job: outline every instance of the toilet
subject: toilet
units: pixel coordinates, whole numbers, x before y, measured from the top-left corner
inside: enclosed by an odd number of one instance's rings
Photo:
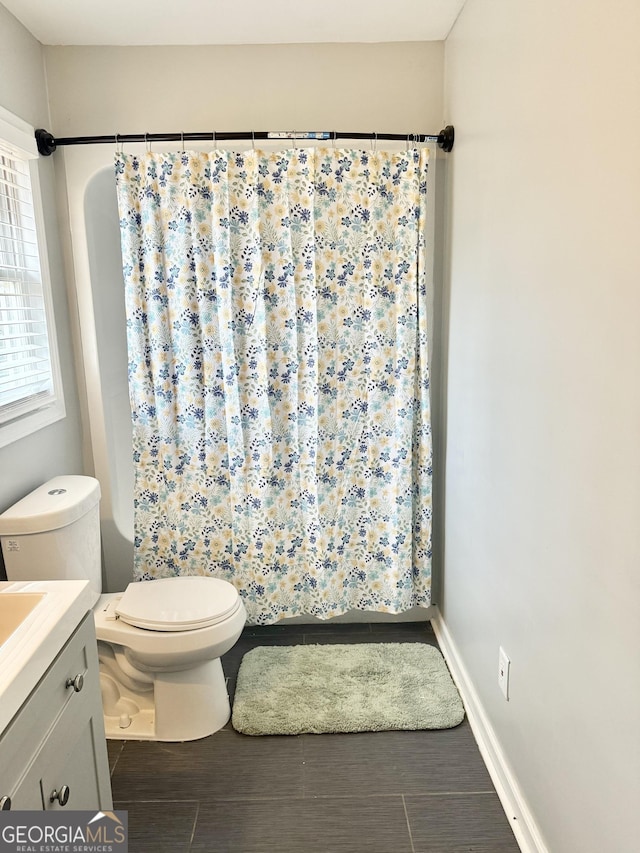
[[[232,648],[243,630],[247,615],[242,600],[232,583],[212,577],[178,577],[131,583],[123,593],[102,594],[99,512],[100,484],[92,477],[71,475],[57,477],[45,483],[0,515],[0,540],[9,581],[88,579],[95,598],[94,613],[106,734],[108,738],[168,741],[189,741],[208,736],[223,727],[230,717],[230,705],[220,657]]]

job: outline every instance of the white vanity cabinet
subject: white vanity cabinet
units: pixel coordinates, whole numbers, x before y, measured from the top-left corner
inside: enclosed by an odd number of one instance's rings
[[[112,801],[100,689],[96,640],[92,613],[88,613],[58,654],[0,738],[0,808],[36,810],[49,809],[112,810]]]

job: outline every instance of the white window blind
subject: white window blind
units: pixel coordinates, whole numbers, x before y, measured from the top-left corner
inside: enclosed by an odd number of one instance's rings
[[[64,416],[64,409],[55,339],[37,172],[37,152],[33,151],[33,129],[0,107],[0,445],[6,444]]]
[[[43,289],[42,285],[31,183],[27,161],[16,159],[7,149],[0,145],[0,423],[10,420],[45,403],[54,396],[54,391]]]

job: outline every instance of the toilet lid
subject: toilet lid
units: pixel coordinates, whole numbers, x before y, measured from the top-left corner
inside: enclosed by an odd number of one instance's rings
[[[191,577],[157,579],[149,582],[130,583],[116,606],[116,612],[119,618],[132,626],[157,631],[187,631],[210,626],[227,618],[239,606],[239,594],[232,584],[217,578]]]

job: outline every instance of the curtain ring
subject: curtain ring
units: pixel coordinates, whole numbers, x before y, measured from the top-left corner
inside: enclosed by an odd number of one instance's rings
[[[151,143],[148,137],[148,132],[145,132],[145,143],[146,153],[151,153]]]
[[[255,133],[252,129],[252,148],[254,152],[255,150]]]
[[[373,153],[376,153],[377,149],[377,134],[375,131],[372,136],[372,149]]]
[[[293,133],[293,145],[294,149],[297,149],[297,143],[296,134],[298,132],[294,130]]]
[[[184,152],[184,132],[181,132],[181,148],[183,154]]]
[[[332,146],[335,151],[336,136],[336,132],[334,129],[333,133],[332,142]]]
[[[215,131],[212,131],[212,143],[215,149],[216,141],[216,135]]]

